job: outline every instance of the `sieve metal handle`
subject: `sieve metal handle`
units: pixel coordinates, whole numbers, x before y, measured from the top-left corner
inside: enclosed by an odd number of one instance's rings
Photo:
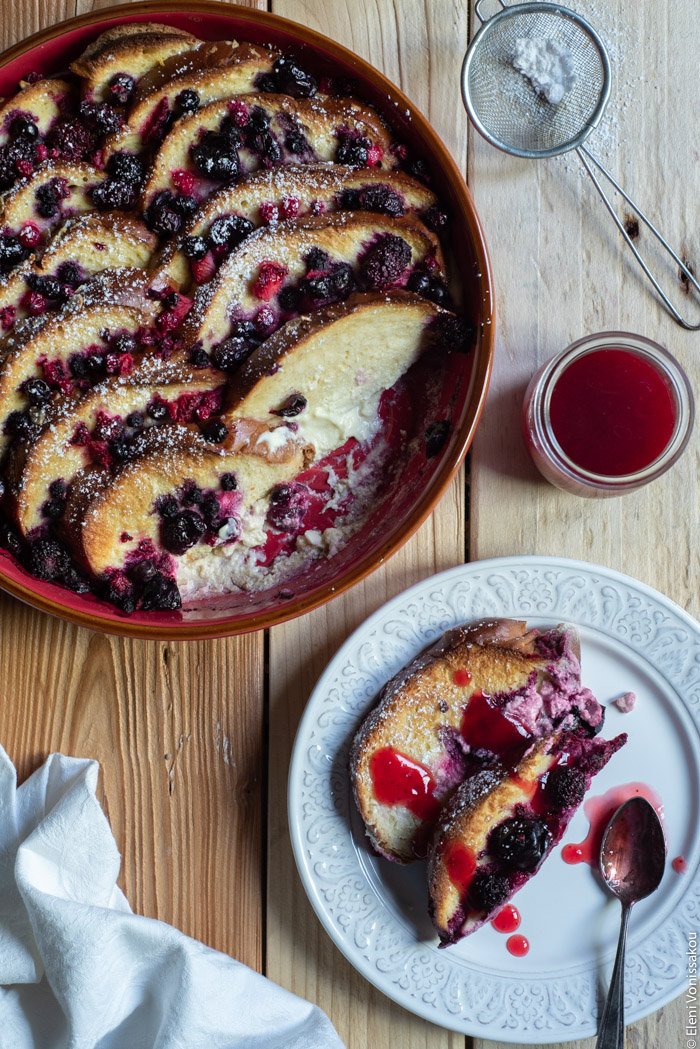
[[[479,19],[482,24],[488,20],[481,15],[480,8],[487,0],[477,0],[474,10],[476,15]],[[507,6],[504,0],[496,0],[500,5],[502,9],[505,9]]]
[[[700,331],[700,324],[691,324],[680,315],[660,286],[658,282],[643,259],[613,207],[591,165],[595,166],[629,205],[635,213],[655,236],[665,250],[677,264],[680,270],[700,295],[700,284],[690,270],[649,219],[622,188],[611,174],[590,152],[585,146],[581,145],[576,148],[577,154],[619,230],[642,268],[663,302],[667,310],[677,323],[685,329],[691,331]]]

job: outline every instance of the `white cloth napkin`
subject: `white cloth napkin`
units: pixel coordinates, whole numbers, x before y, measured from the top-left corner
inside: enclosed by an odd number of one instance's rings
[[[0,1049],[199,1049],[344,1049],[326,1014],[229,957],[208,948],[163,923],[135,915],[116,884],[121,860],[108,823],[96,798],[98,763],[54,754],[18,789],[15,768],[0,746]]]

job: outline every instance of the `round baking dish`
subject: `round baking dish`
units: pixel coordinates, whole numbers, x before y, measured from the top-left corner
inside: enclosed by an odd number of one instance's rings
[[[470,374],[457,384],[452,411],[453,428],[446,448],[416,471],[410,486],[394,486],[372,513],[367,523],[335,557],[314,562],[308,571],[284,588],[276,587],[254,594],[230,594],[188,604],[178,612],[136,612],[128,615],[91,596],[78,595],[58,585],[33,578],[8,554],[0,550],[0,587],[33,606],[82,626],[127,636],[165,640],[181,640],[225,636],[271,626],[310,611],[364,578],[405,543],[432,511],[455,474],[473,438],[484,403],[492,365],[494,331],[493,294],[490,265],[483,233],[469,190],[447,149],[425,118],[401,92],[377,70],[344,47],[303,26],[265,12],[203,0],[148,0],[83,15],[43,30],[0,55],[0,96],[14,93],[19,79],[32,69],[49,76],[61,72],[99,34],[117,23],[155,20],[185,29],[206,40],[237,38],[297,53],[313,71],[351,78],[357,85],[356,94],[370,103],[389,120],[398,138],[429,161],[435,191],[450,214],[453,280],[457,273],[466,310],[477,331],[473,357],[461,359]]]

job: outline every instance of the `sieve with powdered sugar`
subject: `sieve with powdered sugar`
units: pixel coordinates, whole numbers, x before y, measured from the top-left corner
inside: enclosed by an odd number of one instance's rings
[[[688,266],[671,247],[660,232],[584,144],[603,116],[611,91],[611,65],[604,42],[589,23],[574,11],[550,2],[529,2],[507,6],[503,0],[497,0],[502,9],[487,19],[481,16],[485,0],[477,0],[474,11],[482,24],[465,55],[462,71],[462,96],[471,121],[485,139],[504,152],[523,158],[541,159],[575,151],[618,228],[670,314],[685,330],[700,330],[700,323],[692,324],[679,314],[631,239],[602,185],[602,175],[650,230],[698,294],[700,285]]]

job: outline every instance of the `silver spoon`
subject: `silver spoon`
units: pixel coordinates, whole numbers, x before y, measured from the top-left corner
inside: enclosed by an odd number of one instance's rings
[[[627,930],[632,906],[655,891],[661,880],[665,868],[666,845],[661,822],[653,806],[643,797],[633,797],[616,810],[605,831],[600,849],[599,866],[603,879],[622,904],[621,926],[615,963],[597,1038],[596,1049],[624,1049],[624,961]]]

